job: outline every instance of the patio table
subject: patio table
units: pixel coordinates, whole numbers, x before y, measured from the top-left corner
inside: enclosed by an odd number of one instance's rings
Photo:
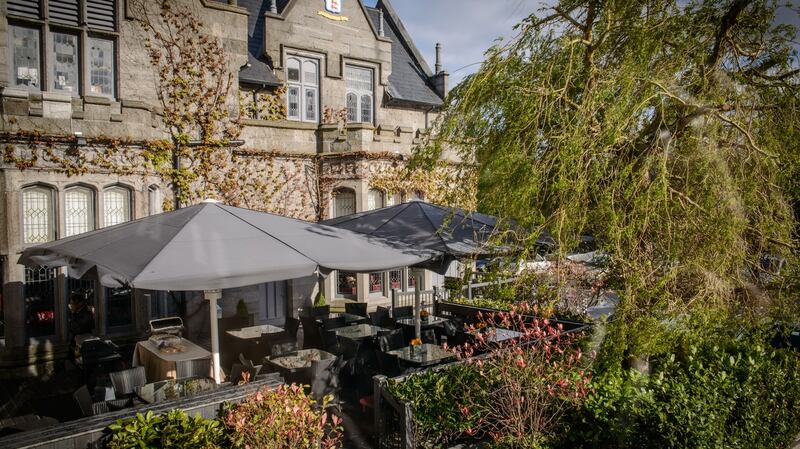
[[[317,323],[323,323],[323,318],[335,318],[340,317],[344,318],[345,325],[351,325],[365,323],[370,323],[370,318],[348,313],[333,313],[325,317],[317,317]]]
[[[338,337],[347,338],[353,340],[362,340],[375,337],[382,332],[388,332],[391,330],[369,324],[357,324],[332,330]]]
[[[267,324],[263,325],[241,328],[242,329],[227,330],[226,333],[233,337],[243,339],[260,339],[263,334],[270,334],[279,333],[284,330],[280,327]]]
[[[416,351],[412,352],[412,348],[409,346],[386,352],[389,354],[395,355],[404,363],[412,366],[423,367],[439,364],[455,359],[456,355],[452,352],[438,345],[426,343],[418,346]]]
[[[524,335],[523,333],[509,329],[496,327],[488,327],[479,332],[483,333],[481,334],[494,333],[491,335],[484,338],[487,343],[499,343],[511,339],[518,338]],[[476,336],[476,331],[470,332],[472,336]]]
[[[451,319],[448,318],[430,315],[427,319],[421,319],[420,322],[421,329],[424,329],[436,327],[441,327],[444,323],[449,321]],[[410,326],[415,326],[414,317],[408,317],[406,318],[402,318],[397,320],[398,323],[403,325]]]
[[[205,349],[186,339],[182,338],[179,344],[182,349],[176,352],[167,352],[160,350],[154,341],[148,340],[137,342],[133,355],[132,366],[143,366],[145,369],[146,377],[149,382],[154,382],[176,378],[176,362],[206,359],[211,359],[211,353]]]
[[[140,387],[135,387],[135,392],[140,399],[149,404],[159,403],[174,400],[195,396],[200,393],[211,391],[218,389],[219,387],[213,379],[201,377],[194,377],[177,380],[165,380],[147,384]]]

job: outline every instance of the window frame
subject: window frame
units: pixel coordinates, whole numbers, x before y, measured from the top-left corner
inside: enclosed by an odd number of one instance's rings
[[[62,210],[64,218],[64,226],[63,237],[67,237],[80,234],[69,234],[68,211],[67,201],[70,193],[76,191],[83,191],[88,195],[87,230],[82,232],[90,232],[97,229],[97,202],[96,193],[94,189],[88,186],[81,184],[74,185],[71,185],[65,188],[62,195]]]
[[[8,19],[7,43],[9,50],[9,82],[11,88],[35,92],[44,91],[43,86],[45,86],[49,78],[46,73],[45,64],[46,33],[42,23],[10,19]],[[38,44],[36,47],[38,59],[38,86],[33,86],[21,84],[17,84],[17,77],[15,71],[15,59],[16,47],[14,41],[14,28],[21,28],[36,31],[38,38]]]
[[[19,203],[20,217],[20,239],[23,246],[36,245],[52,241],[59,238],[57,215],[58,214],[57,205],[57,190],[50,186],[43,184],[33,184],[25,186],[20,189]],[[48,210],[47,225],[47,240],[43,242],[37,241],[27,241],[26,236],[26,212],[25,192],[34,190],[39,190],[47,193],[49,206]]]
[[[319,123],[320,119],[320,107],[321,101],[320,96],[322,79],[321,75],[322,71],[322,58],[304,54],[294,53],[286,53],[285,60],[284,71],[287,87],[286,96],[287,120],[308,123]],[[290,93],[293,89],[297,89],[297,115],[291,115],[290,98]],[[306,100],[308,92],[313,92],[314,96],[314,116],[309,118],[308,113]],[[290,80],[289,71],[293,61],[297,61],[299,73],[299,80]],[[307,63],[315,66],[315,80],[310,80],[306,79],[307,72],[306,67]]]
[[[113,100],[117,98],[118,84],[118,40],[116,36],[91,31],[86,34],[84,49],[85,65],[86,69],[83,71],[86,81],[85,95],[105,97]],[[111,94],[97,93],[91,92],[92,84],[92,66],[91,45],[93,40],[99,40],[111,42]]]
[[[59,25],[48,25],[47,42],[47,50],[46,54],[48,63],[47,65],[48,81],[49,85],[46,91],[76,97],[80,97],[84,96],[85,58],[85,54],[84,33],[67,26]],[[72,92],[55,88],[56,76],[55,34],[73,36],[77,47],[75,53],[76,63],[76,89]]]
[[[113,184],[103,188],[102,193],[102,220],[101,227],[103,228],[120,224],[125,223],[134,219],[133,194],[132,189],[126,186],[118,184]],[[107,218],[108,208],[106,194],[115,190],[124,191],[127,196],[127,200],[125,203],[127,207],[127,217],[119,223],[109,224]]]
[[[376,104],[375,100],[376,80],[376,68],[374,67],[351,63],[344,64],[345,98],[345,104],[348,111],[348,115],[347,119],[348,123],[361,123],[374,124],[375,120],[375,116]],[[348,85],[348,69],[368,71],[370,75],[370,89],[366,89],[354,88]],[[356,115],[355,120],[351,120],[349,102],[350,95],[355,95],[355,109]],[[366,121],[364,115],[364,97],[368,95],[371,103],[369,108],[370,116]]]

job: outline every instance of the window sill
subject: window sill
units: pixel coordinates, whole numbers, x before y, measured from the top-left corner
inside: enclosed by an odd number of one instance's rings
[[[272,121],[268,120],[243,119],[242,124],[246,126],[264,127],[288,129],[311,130],[317,130],[319,127],[318,123],[297,121],[285,120]]]

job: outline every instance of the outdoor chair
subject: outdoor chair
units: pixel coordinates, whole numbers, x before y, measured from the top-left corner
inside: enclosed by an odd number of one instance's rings
[[[342,356],[346,362],[349,369],[350,374],[354,374],[363,364],[359,359],[361,344],[359,341],[344,338],[339,341]]]
[[[209,377],[211,370],[211,359],[198,359],[198,360],[176,361],[176,378],[181,379],[195,377]]]
[[[350,314],[357,315],[365,317],[368,317],[367,310],[367,303],[357,302],[352,303],[345,303],[345,312]]]
[[[328,352],[337,355],[341,355],[343,350],[343,349],[335,332],[326,329],[322,329],[323,349]]]
[[[384,307],[378,306],[375,312],[370,313],[369,316],[372,324],[376,326],[384,327],[385,322],[390,318],[389,309]]]
[[[344,317],[340,316],[333,318],[324,318],[322,321],[324,330],[328,331],[344,327],[346,326],[346,322]]]
[[[335,357],[316,361],[312,361],[311,368],[311,389],[312,397],[318,402],[322,401],[324,397],[330,394],[336,394],[338,387],[338,372],[341,368],[340,363],[341,357]]]
[[[287,315],[285,319],[284,326],[284,330],[289,337],[296,340],[297,336],[297,333],[301,323],[298,319],[292,317]]]
[[[407,318],[413,317],[414,313],[413,306],[403,306],[401,307],[395,307],[392,311],[392,315],[394,319]]]
[[[234,386],[239,383],[243,380],[242,376],[244,372],[248,372],[250,374],[249,379],[250,381],[254,380],[259,373],[262,368],[262,365],[248,366],[239,363],[235,363],[232,367],[228,379]]]
[[[407,345],[403,333],[403,329],[396,329],[392,331],[380,336],[378,340],[380,350],[384,352],[402,348]]]
[[[436,335],[434,329],[426,329],[421,331],[421,339],[423,343],[436,344],[437,344],[437,340]]]
[[[135,388],[143,386],[147,383],[145,369],[142,365],[134,368],[108,373],[114,388],[115,394],[118,398],[123,397],[129,397],[135,395]]]
[[[83,385],[73,393],[73,398],[80,409],[83,416],[85,417],[98,415],[112,411],[118,411],[133,405],[132,399],[121,399],[97,402],[93,402],[92,398],[87,386]]]
[[[400,364],[399,359],[396,355],[387,353],[382,351],[376,351],[379,372],[389,378],[401,375],[403,370]]]
[[[302,323],[303,331],[303,348],[306,349],[312,348],[323,349],[323,339],[321,327],[313,317],[301,317],[300,319]]]

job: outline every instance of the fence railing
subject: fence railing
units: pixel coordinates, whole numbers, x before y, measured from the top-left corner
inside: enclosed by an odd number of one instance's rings
[[[393,311],[397,307],[410,306],[414,307],[415,301],[415,291],[403,292],[396,289],[393,289],[391,293],[391,303]],[[420,297],[423,309],[431,311],[437,294],[437,293],[442,291],[435,286],[433,290],[424,290],[420,291]]]

